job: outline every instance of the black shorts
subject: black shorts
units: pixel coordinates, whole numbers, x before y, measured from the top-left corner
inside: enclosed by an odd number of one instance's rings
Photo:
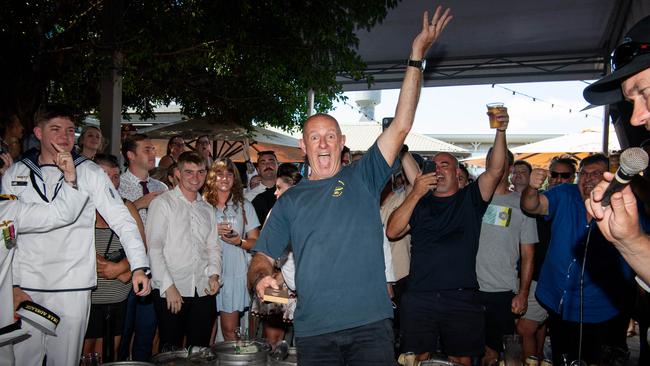
[[[515,314],[513,314],[511,309],[512,305],[512,300],[515,295],[512,291],[504,292],[484,292],[480,292],[485,311],[485,342],[488,347],[498,352],[503,351],[503,336],[508,335],[515,334]]]
[[[484,309],[477,290],[469,289],[457,289],[432,292],[417,292],[407,291],[401,300],[402,352],[413,352],[417,353],[442,351],[445,355],[458,357],[467,356],[481,356],[484,352]]]
[[[122,302],[110,304],[92,304],[90,312],[88,325],[85,337],[87,339],[102,338],[104,335],[104,329],[105,319],[107,315],[110,315],[110,324],[111,334],[114,336],[121,335],[123,329],[126,310],[126,300],[122,301]]]

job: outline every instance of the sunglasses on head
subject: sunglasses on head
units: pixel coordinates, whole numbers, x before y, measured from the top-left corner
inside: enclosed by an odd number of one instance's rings
[[[629,63],[637,56],[643,54],[650,53],[650,43],[627,42],[620,45],[612,52],[611,57],[611,67],[613,71],[621,68]]]
[[[569,179],[572,175],[574,173],[568,172],[557,172],[553,171],[551,172],[551,176],[552,178],[556,178],[560,177],[563,179]]]

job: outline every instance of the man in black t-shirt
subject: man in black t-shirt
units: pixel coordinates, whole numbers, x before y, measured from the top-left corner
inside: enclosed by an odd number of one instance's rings
[[[389,218],[386,234],[390,238],[400,237],[411,231],[411,262],[410,277],[406,292],[403,296],[401,313],[403,336],[402,351],[418,353],[418,360],[427,360],[429,351],[437,351],[438,343],[453,362],[470,365],[472,356],[478,356],[484,353],[484,329],[483,307],[480,302],[475,267],[482,217],[505,169],[506,149],[505,132],[508,120],[507,112],[503,109],[497,117],[504,123],[496,132],[493,153],[486,170],[476,181],[460,190],[458,178],[460,171],[457,159],[449,153],[438,153],[434,158],[437,171],[417,176],[412,190],[402,205]]]

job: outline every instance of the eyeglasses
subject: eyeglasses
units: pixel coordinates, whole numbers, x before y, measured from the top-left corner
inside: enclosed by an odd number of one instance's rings
[[[612,70],[614,71],[621,68],[629,63],[637,56],[643,54],[650,53],[650,44],[646,43],[631,42],[627,42],[620,45],[612,52],[610,61]]]
[[[552,178],[556,178],[560,177],[563,179],[569,179],[574,174],[570,172],[559,172],[553,171],[551,172],[551,176]]]
[[[600,178],[603,176],[603,172],[601,171],[597,171],[589,172],[581,171],[578,173],[580,177],[584,178],[588,178],[592,177],[596,178]]]

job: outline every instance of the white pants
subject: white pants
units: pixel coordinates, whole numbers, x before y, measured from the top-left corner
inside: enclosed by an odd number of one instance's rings
[[[13,350],[13,345],[11,344],[7,344],[9,345],[1,346],[0,349],[0,366],[10,366],[15,365]]]
[[[91,303],[90,298],[90,291],[56,292],[38,292],[26,291],[34,302],[47,308],[55,313],[61,318],[56,330],[57,336],[50,336],[43,333],[23,320],[23,327],[32,335],[29,339],[14,345],[14,353],[16,365],[27,366],[41,366],[45,355],[47,355],[47,366],[70,366],[79,364],[85,334],[89,317]]]

